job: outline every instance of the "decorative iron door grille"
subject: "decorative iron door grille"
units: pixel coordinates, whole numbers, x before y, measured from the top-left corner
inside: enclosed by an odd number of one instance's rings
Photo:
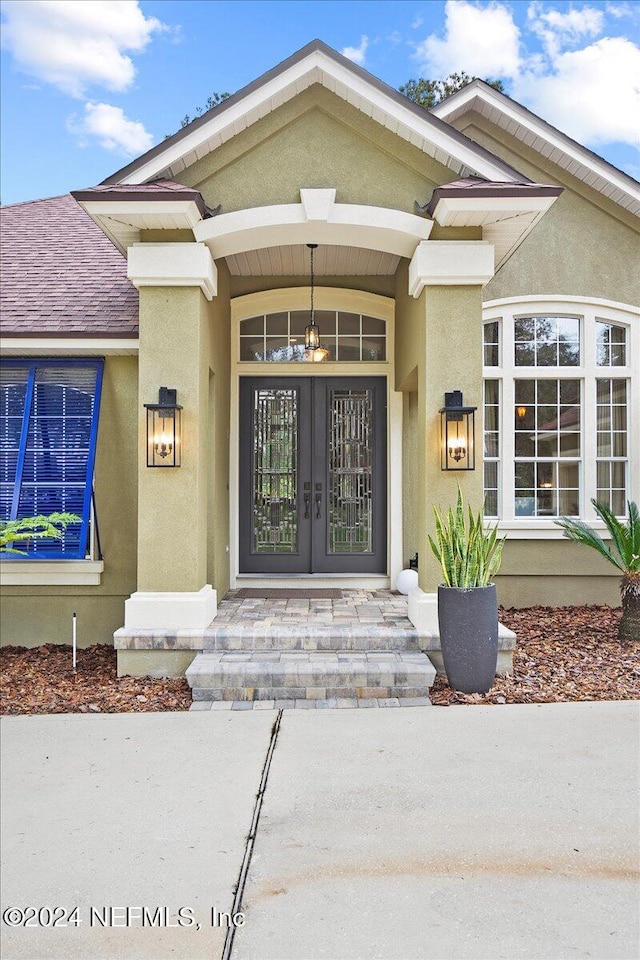
[[[386,523],[386,382],[384,378],[309,377],[305,378],[240,378],[240,573],[385,573],[387,568]]]

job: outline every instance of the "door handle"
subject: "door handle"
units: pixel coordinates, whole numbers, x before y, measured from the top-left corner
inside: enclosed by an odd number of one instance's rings
[[[309,519],[310,515],[309,511],[310,509],[310,505],[311,497],[309,492],[304,492],[304,504],[305,510],[304,515],[304,519]]]
[[[316,519],[321,519],[321,510],[322,494],[317,492],[315,497],[316,505]]]

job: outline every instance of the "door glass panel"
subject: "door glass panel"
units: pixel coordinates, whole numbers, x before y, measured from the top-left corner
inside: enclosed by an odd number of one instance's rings
[[[373,552],[373,517],[373,389],[330,390],[328,418],[329,435],[328,494],[328,550],[330,554],[364,554]]]
[[[294,389],[273,389],[262,388],[254,390],[254,405],[253,460],[254,466],[253,489],[254,508],[253,551],[259,554],[279,554],[296,553],[298,548],[297,492],[298,482],[298,392]]]

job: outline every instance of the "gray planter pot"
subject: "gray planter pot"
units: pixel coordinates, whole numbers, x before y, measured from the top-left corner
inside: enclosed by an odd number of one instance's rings
[[[438,615],[442,656],[449,684],[452,688],[464,693],[485,693],[492,687],[496,672],[498,648],[498,613],[495,583],[485,587],[466,588],[438,586]]]

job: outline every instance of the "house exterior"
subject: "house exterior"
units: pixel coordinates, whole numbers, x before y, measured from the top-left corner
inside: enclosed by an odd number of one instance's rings
[[[624,514],[626,500],[640,496],[640,189],[637,182],[479,80],[427,112],[317,40],[94,188],[3,209],[2,500],[3,517],[70,509],[84,517],[59,543],[36,543],[29,557],[1,559],[3,643],[67,642],[74,611],[84,642],[110,642],[118,629],[201,630],[215,617],[217,599],[240,584],[389,586],[417,552],[420,587],[410,597],[410,617],[419,629],[429,616],[440,573],[427,547],[434,503],[444,508],[455,500],[457,486],[508,537],[497,592],[503,605],[618,603],[617,578],[598,557],[563,539],[553,520],[564,513],[593,521],[592,496]],[[181,673],[194,654],[159,641],[156,649],[119,649],[120,672]],[[442,451],[445,395],[456,391],[475,413],[475,434]],[[304,349],[312,295],[321,349]],[[163,387],[176,391],[177,417],[158,399]],[[178,422],[178,435],[154,435],[153,404],[169,433]]]

